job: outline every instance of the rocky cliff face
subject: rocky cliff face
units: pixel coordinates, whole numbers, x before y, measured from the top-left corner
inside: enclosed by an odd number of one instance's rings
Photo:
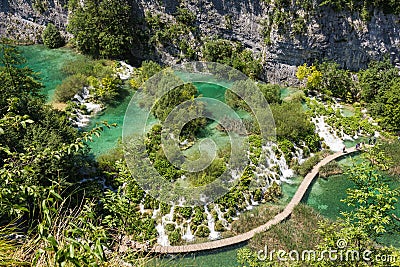
[[[41,42],[41,34],[46,25],[51,22],[57,26],[61,30],[64,35],[68,35],[65,30],[65,27],[67,23],[67,10],[63,7],[67,4],[67,0],[2,0],[0,4],[0,36],[15,39],[24,43],[30,43]]]
[[[385,54],[389,54],[394,63],[400,65],[400,16],[387,15],[375,10],[368,22],[363,21],[358,13],[336,12],[328,8],[318,8],[318,12],[299,10],[294,11],[300,14],[306,12],[312,13],[305,22],[304,27],[299,33],[290,29],[282,32],[276,25],[269,25],[268,38],[266,42],[265,23],[273,14],[273,5],[267,4],[262,0],[245,0],[241,1],[229,0],[138,0],[137,5],[143,15],[147,11],[164,13],[171,16],[179,5],[184,6],[196,14],[197,24],[202,36],[215,36],[240,42],[252,50],[262,58],[265,68],[265,78],[272,82],[291,83],[297,66],[305,62],[310,63],[317,59],[328,59],[336,61],[344,67],[353,70],[365,68],[371,59],[381,59]],[[40,41],[40,33],[44,25],[51,21],[64,30],[67,22],[66,0],[46,0],[46,8],[40,11],[34,5],[38,0],[3,0],[0,6],[0,35],[20,39],[26,39]],[[314,8],[319,5],[314,2]]]

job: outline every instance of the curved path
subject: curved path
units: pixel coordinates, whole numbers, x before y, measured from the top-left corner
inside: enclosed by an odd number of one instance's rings
[[[202,243],[177,246],[156,246],[151,249],[151,252],[172,254],[194,252],[206,250],[211,250],[240,243],[250,239],[257,233],[263,232],[267,230],[272,226],[277,224],[289,217],[293,210],[301,201],[307,190],[311,184],[314,178],[318,173],[320,168],[328,163],[345,155],[358,151],[354,147],[347,150],[345,153],[339,152],[328,156],[318,163],[305,177],[293,197],[284,210],[275,216],[275,217],[264,224],[252,230],[233,237]]]

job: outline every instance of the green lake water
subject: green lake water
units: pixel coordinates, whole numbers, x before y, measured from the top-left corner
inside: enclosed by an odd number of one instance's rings
[[[59,85],[66,76],[61,70],[65,62],[76,60],[85,56],[76,53],[70,49],[63,48],[55,49],[49,49],[42,45],[33,45],[29,46],[20,46],[17,48],[21,51],[21,55],[27,59],[26,65],[30,67],[33,71],[37,72],[44,86],[42,93],[47,96],[48,101],[52,100],[56,86]]]
[[[325,217],[334,220],[339,217],[341,212],[351,211],[351,208],[340,200],[347,198],[346,189],[354,187],[354,183],[348,179],[346,174],[331,176],[325,179],[321,178],[317,178],[305,196],[302,201],[315,209]],[[377,240],[385,244],[400,247],[400,235],[390,230],[380,238]],[[347,157],[340,160],[337,162],[346,169],[354,163],[356,164],[361,162],[362,160],[360,156],[355,156],[353,157]],[[390,177],[386,174],[385,177],[390,187],[394,189],[399,187],[400,182],[400,178]],[[399,218],[400,214],[400,203],[397,203],[395,213]]]
[[[170,266],[179,267],[235,267],[239,266],[237,259],[237,253],[239,249],[246,247],[246,243],[236,245],[232,246],[226,248],[218,249],[211,251],[187,254],[183,256],[182,255],[174,256],[175,257],[166,256],[160,259],[155,260],[148,265],[150,267]]]

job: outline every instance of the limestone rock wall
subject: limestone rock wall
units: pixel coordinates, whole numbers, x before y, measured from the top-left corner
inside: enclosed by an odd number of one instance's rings
[[[263,21],[270,16],[273,5],[268,5],[262,0],[137,0],[136,4],[144,15],[146,11],[159,12],[172,15],[178,6],[183,5],[196,14],[197,24],[202,35],[207,36],[216,36],[241,42],[262,58],[265,71],[265,79],[272,82],[287,83],[291,84],[295,81],[294,76],[297,66],[305,62],[310,63],[317,59],[328,59],[336,61],[344,67],[353,70],[365,68],[371,59],[381,59],[385,54],[389,54],[394,63],[400,65],[400,16],[388,15],[376,10],[372,15],[370,21],[364,22],[358,13],[336,12],[329,8],[320,8],[318,12],[314,12],[307,21],[305,30],[299,35],[289,31],[281,33],[272,25],[270,35],[270,41],[267,46],[263,32]],[[9,37],[39,41],[42,28],[50,21],[64,30],[67,22],[66,0],[47,0],[47,7],[43,13],[34,9],[32,1],[38,0],[3,0],[0,6],[0,35]],[[169,61],[170,57],[166,54],[165,58]]]

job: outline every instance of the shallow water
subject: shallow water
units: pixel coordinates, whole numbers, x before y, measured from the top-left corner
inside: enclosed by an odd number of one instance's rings
[[[335,221],[339,217],[341,212],[351,211],[353,209],[340,200],[347,198],[346,189],[354,187],[354,183],[348,179],[346,174],[339,175],[331,176],[326,179],[319,178],[315,180],[312,186],[308,191],[307,194],[302,201],[315,209],[325,217]],[[396,233],[392,232],[388,232],[378,239],[379,241],[386,245],[392,245],[400,248],[400,236]],[[355,156],[353,157],[347,157],[340,160],[337,162],[345,168],[351,166],[352,162],[356,163],[360,163],[362,160],[360,156]],[[399,185],[399,179],[386,175],[387,180],[391,188],[397,188]],[[399,217],[400,215],[400,203],[397,203],[394,213]]]
[[[50,102],[52,100],[56,86],[59,85],[66,76],[61,70],[65,62],[76,60],[85,56],[78,54],[74,51],[70,49],[63,48],[55,49],[49,49],[42,45],[31,45],[29,46],[19,46],[18,48],[20,51],[22,56],[26,58],[26,65],[30,67],[33,71],[37,72],[44,86],[42,93],[47,96],[47,100]]]
[[[237,245],[210,251],[174,256],[175,257],[167,256],[153,261],[147,266],[156,267],[163,266],[186,267],[235,267],[239,266],[237,259],[237,253],[239,249],[246,247],[246,243],[242,243]]]

